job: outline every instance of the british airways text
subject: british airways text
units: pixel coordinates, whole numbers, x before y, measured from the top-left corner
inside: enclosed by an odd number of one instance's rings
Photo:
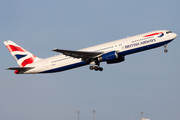
[[[157,41],[155,39],[151,39],[149,40],[140,42],[127,45],[125,45],[126,50],[127,49],[132,47],[136,47],[140,45],[148,44],[149,43]]]

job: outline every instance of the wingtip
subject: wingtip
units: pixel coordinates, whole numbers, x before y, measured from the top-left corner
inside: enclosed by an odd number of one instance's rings
[[[6,68],[6,70],[9,70],[9,68]]]
[[[54,51],[59,50],[56,48],[51,51]]]

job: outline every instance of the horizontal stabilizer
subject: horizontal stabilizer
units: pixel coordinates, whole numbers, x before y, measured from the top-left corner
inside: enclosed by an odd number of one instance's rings
[[[20,70],[24,71],[29,70],[34,68],[36,67],[13,67],[9,68],[6,68],[6,70],[19,70],[22,71]]]

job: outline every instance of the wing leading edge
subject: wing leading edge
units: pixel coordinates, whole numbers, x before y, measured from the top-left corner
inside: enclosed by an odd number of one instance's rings
[[[103,53],[104,52],[93,52],[79,51],[66,50],[60,49],[53,49],[52,51],[60,52],[61,53],[68,56],[75,58],[82,58],[82,60],[86,60],[91,59]]]

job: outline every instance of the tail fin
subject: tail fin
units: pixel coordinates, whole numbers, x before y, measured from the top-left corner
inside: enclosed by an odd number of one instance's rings
[[[10,40],[7,41],[4,41],[5,46],[7,47],[11,54],[15,59],[20,67],[24,67],[28,64],[30,64],[37,61],[42,60],[31,53],[21,47],[15,43]]]

